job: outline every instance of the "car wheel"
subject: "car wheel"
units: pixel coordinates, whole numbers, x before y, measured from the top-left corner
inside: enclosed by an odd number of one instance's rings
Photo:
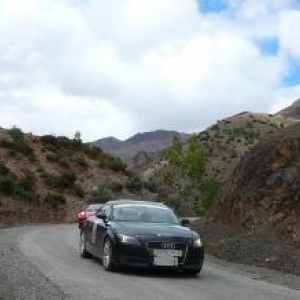
[[[81,257],[86,258],[92,257],[91,256],[91,255],[86,249],[86,239],[85,234],[82,230],[80,234],[79,245],[79,250]]]
[[[113,249],[113,245],[110,239],[111,238],[106,238],[106,240],[105,240],[102,253],[103,253],[102,258],[102,264],[105,270],[108,271],[112,271],[116,268],[115,267],[113,263],[112,257]]]

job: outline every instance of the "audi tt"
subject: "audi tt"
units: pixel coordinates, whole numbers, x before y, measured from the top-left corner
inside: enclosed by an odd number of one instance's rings
[[[200,235],[193,231],[187,226],[188,220],[179,220],[171,208],[163,204],[150,201],[124,200],[114,200],[106,203],[97,211],[95,215],[86,220],[83,225],[80,232],[79,246],[81,257],[87,257],[94,256],[102,260],[102,264],[105,270],[112,271],[120,267],[139,267],[181,270],[191,275],[197,275],[202,269],[204,258],[204,250]]]

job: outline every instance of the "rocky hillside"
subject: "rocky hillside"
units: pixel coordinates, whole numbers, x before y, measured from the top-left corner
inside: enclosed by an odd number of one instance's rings
[[[126,170],[126,165],[119,159],[104,153],[100,148],[92,147],[82,143],[80,139],[69,139],[63,136],[58,137],[50,135],[37,137],[30,134],[24,134],[18,127],[8,130],[0,129],[0,222],[16,222],[73,221],[78,211],[89,202],[102,202],[114,197],[150,197],[151,195],[143,186],[141,181]]]
[[[160,156],[162,150],[170,146],[172,142],[173,136],[176,132],[175,131],[157,130],[158,131],[146,132],[137,134],[124,141],[119,140],[113,137],[104,138],[91,143],[92,145],[101,147],[105,152],[120,158],[127,163],[129,167],[136,168],[136,167],[140,168],[150,163],[154,159]],[[190,134],[180,133],[182,140],[185,141],[189,138]]]
[[[277,115],[280,115],[286,118],[291,118],[300,119],[300,99],[297,99],[299,100],[294,101],[291,106],[288,107],[278,112]]]
[[[223,184],[227,179],[231,177],[233,171],[243,155],[256,145],[260,139],[289,126],[298,121],[288,118],[288,119],[280,115],[275,115],[258,113],[244,112],[217,122],[217,123],[196,135],[201,146],[206,149],[209,154],[209,159],[207,167],[207,176],[215,178]],[[157,160],[142,171],[142,177],[148,180],[155,179],[160,185],[162,182],[163,175],[167,170],[167,162],[162,160]]]
[[[293,244],[293,245],[300,246],[300,163],[299,159],[300,155],[300,124],[298,123],[290,127],[263,139],[248,153],[243,157],[225,187],[223,196],[215,204],[211,214],[214,220],[218,220],[228,224],[248,229],[252,231],[259,230],[263,228],[269,228],[277,233],[280,238]]]

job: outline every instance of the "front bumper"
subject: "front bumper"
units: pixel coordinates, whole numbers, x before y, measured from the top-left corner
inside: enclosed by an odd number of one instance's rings
[[[203,264],[204,258],[204,251],[203,247],[198,247],[186,246],[182,256],[178,258],[178,265],[174,266],[156,266],[154,263],[154,257],[153,249],[149,249],[146,245],[134,245],[117,243],[115,248],[114,259],[114,264],[118,266],[134,267],[149,268],[157,268],[166,269],[164,268],[190,270],[201,269]]]

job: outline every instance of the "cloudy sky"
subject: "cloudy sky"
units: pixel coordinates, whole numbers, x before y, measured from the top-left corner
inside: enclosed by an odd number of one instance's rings
[[[84,141],[90,141],[107,136],[113,136],[124,139],[138,132],[166,129],[190,132],[200,131],[217,120],[242,111],[275,112],[300,98],[300,1],[290,0],[86,0],[0,0],[0,126],[6,128],[15,125],[27,132],[73,136],[78,129]]]

